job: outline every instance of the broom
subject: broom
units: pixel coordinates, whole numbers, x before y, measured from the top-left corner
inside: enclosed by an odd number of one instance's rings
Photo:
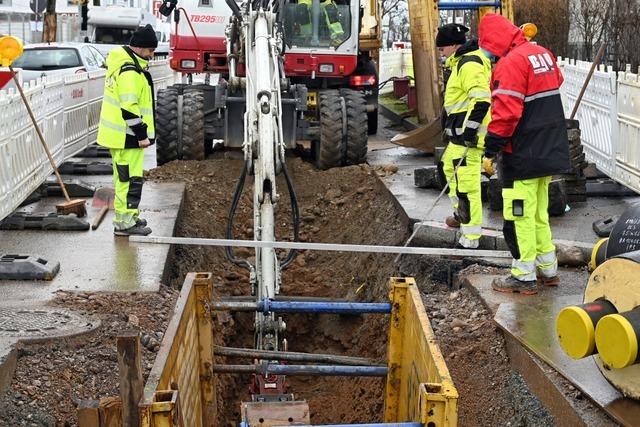
[[[63,203],[56,205],[56,210],[58,214],[65,215],[73,213],[80,217],[86,216],[86,209],[85,205],[86,201],[82,199],[71,200],[52,156],[44,139],[44,137],[39,127],[26,97],[18,80],[15,72],[11,65],[9,65],[12,77],[19,92],[35,128],[40,141],[45,151],[59,183],[66,201]]]

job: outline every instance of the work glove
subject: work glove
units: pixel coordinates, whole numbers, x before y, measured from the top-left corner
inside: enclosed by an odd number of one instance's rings
[[[472,148],[476,148],[478,143],[477,129],[474,129],[467,127],[464,129],[463,136],[464,142],[466,147]]]
[[[493,176],[495,173],[495,159],[493,158],[483,157],[482,162],[482,166],[486,175],[489,177]]]

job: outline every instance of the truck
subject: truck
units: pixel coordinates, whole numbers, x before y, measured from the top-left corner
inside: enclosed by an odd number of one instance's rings
[[[132,0],[125,2],[118,0],[107,0],[98,5],[93,4],[89,6],[87,25],[87,35],[85,42],[93,43],[98,50],[106,57],[110,50],[114,48],[128,43],[131,37],[132,33],[142,26],[150,24],[156,28],[156,17],[151,13],[140,5],[136,0]]]
[[[286,148],[293,149],[300,140],[310,141],[315,164],[322,169],[365,162],[368,135],[377,132],[378,86],[377,57],[381,42],[379,5],[377,1],[333,0],[285,0],[278,5],[276,25],[281,28],[282,68],[281,78],[286,78],[290,85],[283,86],[282,127]],[[231,8],[222,2],[207,0],[184,0],[174,12],[169,57],[171,68],[182,75],[182,82],[159,92],[157,103],[157,159],[159,165],[176,159],[201,160],[216,147],[240,148],[243,143],[245,130],[238,119],[245,114],[245,92],[240,79],[245,75],[244,46],[225,42],[232,27],[227,25],[233,20]],[[168,0],[165,4],[177,4]]]

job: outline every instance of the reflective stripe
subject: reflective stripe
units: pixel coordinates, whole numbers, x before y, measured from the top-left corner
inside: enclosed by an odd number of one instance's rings
[[[498,89],[492,92],[492,96],[494,96],[502,94],[507,95],[521,99],[525,100],[525,94],[523,94],[519,92],[506,89]]]
[[[557,259],[555,251],[552,251],[545,254],[539,255],[536,258],[536,264],[538,265],[542,265],[556,263]]]
[[[155,132],[153,131],[148,131],[148,133],[147,134],[149,139],[154,139],[155,137]]]
[[[469,102],[470,101],[466,100],[462,102],[461,102],[448,106],[445,105],[445,110],[448,114],[450,113],[454,110],[462,109],[469,106]]]
[[[468,120],[466,123],[466,128],[473,129],[478,129],[480,125],[480,123],[475,121]]]
[[[135,134],[129,127],[125,127],[118,124],[116,124],[106,120],[106,119],[102,118],[100,121],[99,126],[101,126],[119,132],[123,132],[129,135],[131,135],[135,136]],[[148,137],[152,138],[155,136],[150,136]],[[153,134],[153,132],[152,131],[149,135]]]
[[[488,126],[486,125],[481,125],[479,128],[479,133],[484,133],[482,132],[486,133],[488,129]]]
[[[445,128],[445,134],[448,136],[453,136],[453,133],[451,129],[447,128],[446,130]]]
[[[462,128],[456,128],[455,131],[457,135],[461,135],[464,131],[464,129]]]
[[[130,101],[137,102],[139,99],[138,95],[134,94],[119,94],[119,97],[121,102],[125,102]]]
[[[140,108],[141,114],[144,115],[153,115],[153,111],[152,109],[144,108]]]
[[[555,251],[552,251],[545,254],[540,255],[536,257],[535,265],[543,277],[548,278],[553,277],[557,275],[557,269],[558,265]]]
[[[534,262],[522,262],[518,260],[514,259],[512,262],[512,273],[518,280],[525,281],[531,281],[536,280],[535,267]]]
[[[103,97],[104,102],[105,102],[114,106],[120,108],[120,104],[118,101],[107,94],[105,93]]]
[[[142,119],[138,118],[133,118],[135,119],[126,119],[125,121],[128,126],[134,126],[142,123]]]
[[[469,92],[469,98],[489,98],[491,97],[491,93],[488,91],[481,91],[475,90],[477,91],[473,91]]]
[[[560,95],[560,91],[557,89],[553,90],[552,90],[525,97],[525,102],[527,102],[532,101],[537,99],[551,96]]]
[[[99,125],[109,129],[114,130],[120,132],[126,132],[127,128],[118,124],[117,124],[110,122],[103,118],[101,118]]]

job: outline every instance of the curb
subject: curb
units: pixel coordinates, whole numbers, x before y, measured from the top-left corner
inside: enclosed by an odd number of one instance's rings
[[[408,131],[412,130],[417,129],[418,126],[410,121],[402,117],[381,103],[378,104],[379,111],[382,115],[388,119],[400,124]]]
[[[414,224],[413,229],[416,233],[413,240],[414,244],[418,246],[441,248],[451,248],[455,246],[460,237],[460,233],[459,229],[452,228],[443,223],[434,221],[419,221]],[[574,267],[578,267],[588,265],[590,260],[594,244],[582,242],[554,239],[553,241],[557,248],[558,264]],[[502,232],[490,229],[483,229],[480,241],[479,249],[490,250],[509,251]]]

